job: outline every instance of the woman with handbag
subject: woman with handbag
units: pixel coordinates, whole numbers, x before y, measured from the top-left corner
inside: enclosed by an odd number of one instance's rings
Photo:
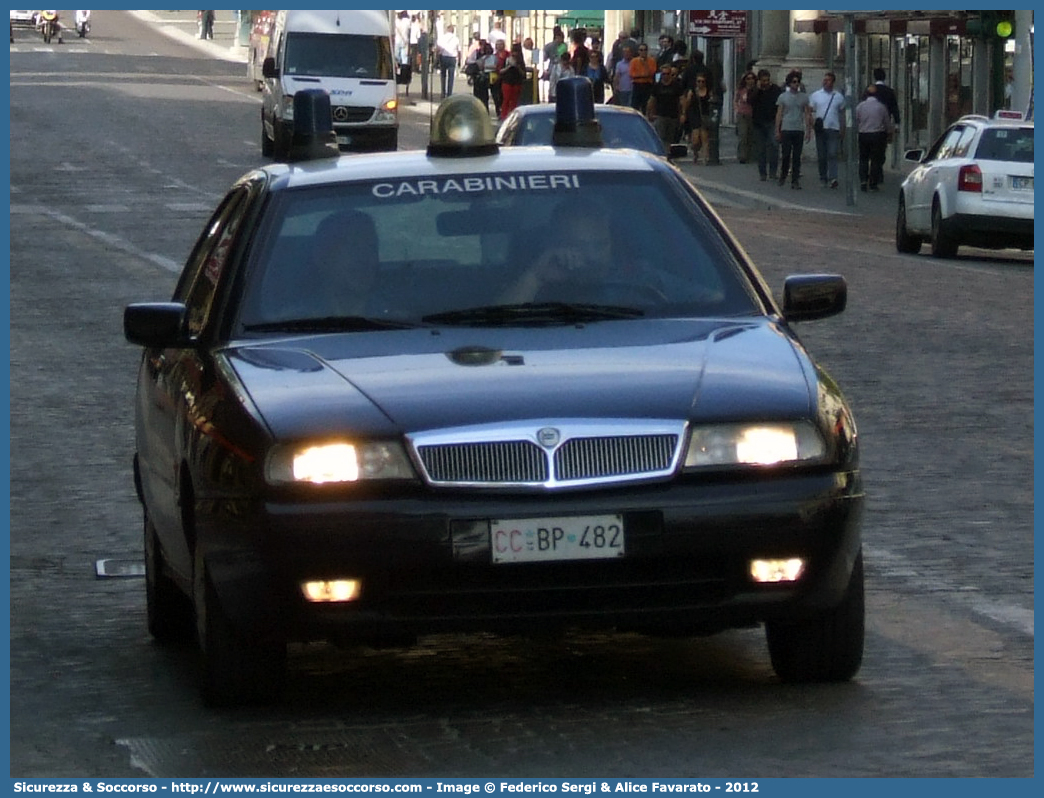
[[[481,40],[477,49],[470,54],[465,65],[465,72],[472,87],[473,95],[482,102],[488,112],[490,95],[488,74],[485,67],[486,59],[492,55],[493,51],[488,42]]]
[[[753,71],[749,71],[742,76],[734,101],[734,108],[738,141],[737,150],[737,161],[743,165],[752,159],[754,141],[753,118],[753,108],[750,102],[756,86],[756,77]]]
[[[519,104],[526,74],[524,66],[524,58],[520,43],[512,46],[511,54],[506,60],[504,68],[500,71],[500,81],[502,92],[502,101],[499,119],[504,120]]]

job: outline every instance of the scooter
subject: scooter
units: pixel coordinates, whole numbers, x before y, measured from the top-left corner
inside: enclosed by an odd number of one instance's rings
[[[42,30],[43,39],[46,44],[49,44],[56,35],[60,45],[62,42],[61,27],[58,18],[58,12],[53,10],[45,10],[40,12],[40,26]]]
[[[85,38],[90,31],[90,24],[91,10],[76,10],[75,22],[78,35],[81,38]]]

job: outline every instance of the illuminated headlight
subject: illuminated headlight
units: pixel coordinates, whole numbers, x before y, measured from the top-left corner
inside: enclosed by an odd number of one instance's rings
[[[403,449],[398,444],[382,442],[358,444],[346,442],[329,442],[320,444],[281,445],[273,449],[267,460],[266,479],[272,484],[310,483],[314,484],[355,482],[365,480],[391,480],[414,479],[414,472]]]
[[[294,95],[283,95],[283,118],[285,122],[292,122],[294,118]]]
[[[394,123],[397,118],[397,109],[398,103],[397,99],[391,99],[384,102],[377,110],[375,117],[375,121],[381,123]]]
[[[359,580],[353,579],[342,579],[338,580],[317,580],[302,582],[301,587],[302,593],[307,601],[315,603],[337,603],[354,601],[359,598],[361,591],[361,584]]]
[[[782,559],[759,559],[750,561],[749,573],[753,581],[760,583],[769,583],[792,582],[796,581],[805,573],[805,562],[801,557]]]
[[[825,455],[825,445],[818,431],[810,424],[803,422],[761,424],[730,424],[694,427],[683,467],[689,469],[707,467],[739,465],[765,466],[819,460]]]

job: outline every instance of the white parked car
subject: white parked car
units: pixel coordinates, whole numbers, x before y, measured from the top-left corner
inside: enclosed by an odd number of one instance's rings
[[[36,16],[39,12],[35,10],[10,10],[10,21],[12,26],[31,27],[35,26],[36,20]]]
[[[1017,112],[999,111],[993,119],[982,116],[965,116],[950,126],[928,150],[909,150],[905,158],[918,164],[901,185],[897,212],[896,247],[902,253],[918,253],[923,241],[930,241],[934,257],[953,257],[961,245],[997,249],[1012,248],[1033,250],[1034,210],[1034,125]]]

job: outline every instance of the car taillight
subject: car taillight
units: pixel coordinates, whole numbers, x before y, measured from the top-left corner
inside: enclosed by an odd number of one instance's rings
[[[981,193],[982,189],[982,175],[981,171],[977,165],[972,164],[963,166],[959,170],[957,187],[959,191],[964,191]]]

